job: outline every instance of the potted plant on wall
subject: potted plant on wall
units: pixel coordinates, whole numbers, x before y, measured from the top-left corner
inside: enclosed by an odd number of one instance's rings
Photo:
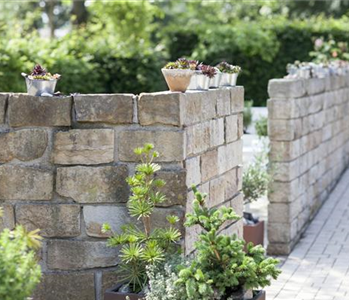
[[[230,64],[226,62],[222,62],[218,64],[217,67],[222,74],[221,76],[221,78],[222,76],[220,85],[223,86],[236,86],[236,84],[237,78],[241,70],[242,69],[238,66],[235,66]]]
[[[27,88],[27,94],[34,96],[53,96],[57,82],[60,79],[61,75],[57,74],[52,75],[52,74],[48,72],[40,65],[36,64],[32,71],[30,75],[22,72],[22,76],[26,78],[25,79]]]
[[[131,300],[143,299],[148,283],[148,279],[146,269],[147,265],[156,265],[164,261],[167,255],[178,252],[179,248],[177,243],[181,237],[179,230],[174,227],[175,223],[179,221],[178,217],[170,215],[166,217],[169,223],[169,228],[155,228],[152,224],[152,217],[155,206],[164,202],[166,198],[158,189],[162,187],[165,183],[163,180],[154,178],[155,173],[162,168],[152,161],[159,156],[158,152],[153,151],[153,145],[147,143],[144,147],[135,149],[135,153],[141,157],[141,163],[136,166],[136,172],[134,176],[128,178],[127,181],[131,189],[131,195],[127,204],[130,216],[141,221],[140,227],[136,224],[129,224],[124,226],[121,233],[112,232],[110,224],[103,224],[103,231],[113,233],[108,242],[109,246],[114,247],[121,246],[120,255],[121,262],[119,266],[119,274],[120,282],[112,289],[105,291],[104,300],[125,300],[127,296]]]
[[[184,58],[180,58],[174,62],[170,62],[166,64],[162,70],[163,75],[169,88],[171,92],[185,92],[189,86],[191,78],[193,75],[197,65],[197,62],[188,60]]]
[[[189,85],[188,89],[195,90],[208,90],[210,86],[210,82],[214,79],[217,73],[216,68],[212,67],[208,65],[200,64],[196,61],[196,67],[195,72],[191,79],[190,85]]]
[[[263,150],[260,154],[256,156],[254,161],[250,164],[244,172],[242,182],[242,190],[244,195],[244,199],[245,209],[251,203],[259,199],[264,196],[267,192],[270,184],[272,180],[272,176],[271,174],[272,170],[268,170],[268,160],[266,151]],[[251,242],[255,245],[264,245],[264,221],[260,220],[255,216],[251,213],[244,211],[244,218],[243,235],[244,239],[247,243]]]
[[[186,216],[186,227],[197,226],[202,230],[195,244],[196,253],[192,257],[178,265],[167,263],[164,268],[157,270],[161,273],[157,276],[151,268],[149,274],[150,280],[146,300],[212,300],[225,299],[242,300],[246,299],[261,300],[265,299],[265,292],[259,289],[269,285],[272,279],[276,279],[281,272],[276,267],[279,261],[272,258],[266,258],[264,249],[260,246],[247,245],[247,252],[244,251],[244,241],[237,239],[235,235],[231,236],[220,233],[228,224],[237,221],[239,218],[232,208],[223,206],[219,208],[208,208],[205,203],[206,195],[200,193],[193,187],[195,198],[193,202],[193,213]]]

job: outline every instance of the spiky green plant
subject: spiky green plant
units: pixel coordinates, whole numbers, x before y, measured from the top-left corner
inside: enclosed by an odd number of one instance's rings
[[[158,157],[159,153],[153,150],[154,146],[151,144],[145,144],[144,147],[137,148],[133,151],[141,158],[141,163],[137,165],[135,175],[126,179],[132,192],[127,205],[130,216],[141,222],[141,226],[134,224],[128,224],[122,227],[122,232],[118,233],[112,232],[112,237],[108,239],[108,244],[113,247],[121,245],[120,256],[121,261],[119,273],[121,281],[125,282],[133,292],[141,292],[148,283],[148,277],[146,271],[147,265],[156,265],[164,261],[166,255],[178,251],[177,243],[181,237],[180,231],[173,226],[179,221],[177,216],[168,215],[169,228],[155,228],[152,225],[152,216],[156,206],[166,201],[165,195],[158,190],[166,184],[163,180],[153,177],[161,168],[159,164],[154,163],[154,159]],[[103,232],[112,231],[110,224],[103,224]]]

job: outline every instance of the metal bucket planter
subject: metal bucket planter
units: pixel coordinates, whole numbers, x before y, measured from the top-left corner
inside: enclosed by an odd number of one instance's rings
[[[57,79],[46,80],[30,79],[27,77],[25,77],[26,84],[27,88],[27,92],[29,95],[36,96],[40,96],[43,94],[48,94],[53,95],[55,91],[55,88],[57,83]]]
[[[209,79],[209,88],[219,88],[221,82],[222,74],[223,73],[215,73],[217,74],[213,77]]]
[[[194,71],[193,70],[185,69],[162,69],[162,72],[168,86],[171,92],[185,92],[187,89],[190,83],[190,81],[194,73]]]
[[[209,88],[210,79],[200,71],[195,71],[195,72],[191,79],[188,89],[193,90],[208,90]]]
[[[237,79],[238,75],[238,73],[231,73],[233,74],[227,73],[222,73],[220,86],[236,86]]]

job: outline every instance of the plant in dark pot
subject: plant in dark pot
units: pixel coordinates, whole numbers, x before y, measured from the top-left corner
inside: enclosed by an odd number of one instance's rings
[[[261,153],[255,156],[254,160],[247,167],[243,174],[242,185],[242,189],[244,196],[244,203],[245,205],[243,235],[246,243],[252,242],[255,245],[264,245],[264,221],[258,219],[258,217],[251,213],[245,211],[249,209],[249,205],[253,202],[257,201],[267,194],[272,178],[272,174],[274,171],[272,167],[268,165],[268,157],[267,152],[264,148]]]
[[[239,66],[235,66],[230,64],[226,62],[221,62],[216,66],[221,73],[222,73],[221,76],[220,86],[236,86],[236,83],[239,72],[240,74],[241,69]]]
[[[25,79],[27,88],[27,94],[35,96],[53,96],[55,92],[55,88],[57,83],[61,76],[58,74],[53,75],[50,73],[40,65],[36,64],[31,73],[31,74],[22,73],[22,75]]]
[[[179,252],[178,242],[181,237],[180,231],[174,227],[175,223],[179,221],[178,217],[170,215],[166,217],[170,225],[166,228],[154,228],[152,221],[155,206],[164,202],[167,198],[158,190],[166,183],[162,180],[154,177],[155,173],[162,168],[152,161],[160,155],[153,148],[152,144],[147,144],[143,147],[137,148],[133,151],[141,158],[141,163],[137,165],[135,174],[127,179],[127,181],[131,189],[131,195],[127,204],[128,210],[131,217],[135,218],[135,223],[124,225],[121,233],[112,232],[110,224],[103,224],[103,231],[113,233],[108,242],[109,246],[114,247],[121,246],[120,253],[120,258],[121,262],[119,266],[118,277],[121,281],[115,287],[105,292],[105,300],[125,300],[128,296],[130,300],[143,299],[148,283],[148,279],[146,267],[163,263],[167,255]]]
[[[192,76],[190,84],[188,89],[195,90],[208,90],[210,86],[210,83],[211,79],[215,78],[217,72],[216,68],[212,67],[208,65],[201,64],[197,64],[196,67],[195,74]]]
[[[189,86],[191,78],[195,71],[197,65],[197,61],[191,61],[184,58],[180,58],[174,62],[170,62],[165,65],[161,70],[168,86],[171,92],[185,92]]]
[[[270,285],[272,279],[276,279],[280,273],[276,266],[279,261],[273,258],[266,258],[264,247],[248,244],[246,253],[244,249],[245,241],[237,239],[235,235],[228,235],[221,233],[222,229],[236,221],[240,218],[231,207],[207,208],[205,201],[206,195],[200,193],[193,187],[195,198],[193,202],[193,213],[186,215],[186,227],[196,226],[201,229],[195,245],[196,252],[184,262],[174,266],[166,264],[161,276],[150,276],[150,290],[147,294],[147,300],[226,300],[242,300],[247,299],[260,300],[265,299],[265,292],[258,289]],[[158,289],[162,288],[164,292],[160,294]]]

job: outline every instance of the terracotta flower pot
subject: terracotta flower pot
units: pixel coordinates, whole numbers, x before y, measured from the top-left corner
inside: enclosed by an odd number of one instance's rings
[[[105,291],[104,296],[104,300],[126,300],[126,297],[129,297],[130,300],[141,300],[145,299],[145,295],[144,294],[126,293],[119,292],[119,290],[122,284],[119,284],[114,287]]]
[[[250,241],[251,242],[255,245],[264,245],[264,221],[260,221],[257,223],[252,225],[248,225],[244,224],[243,229],[243,237],[247,245]]]
[[[193,70],[185,69],[162,69],[162,72],[168,86],[171,92],[185,92],[187,89],[190,83],[191,77],[193,76],[194,72]]]

